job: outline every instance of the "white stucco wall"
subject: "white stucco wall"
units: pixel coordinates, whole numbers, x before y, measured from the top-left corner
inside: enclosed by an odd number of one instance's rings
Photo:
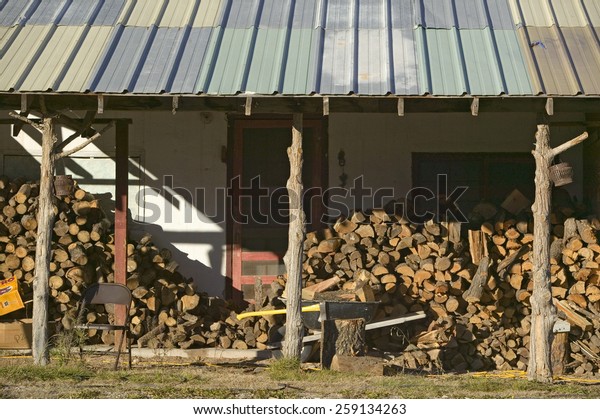
[[[338,151],[344,149],[346,162],[344,170],[348,177],[347,187],[351,186],[354,178],[363,175],[365,186],[375,189],[389,187],[394,189],[396,197],[404,197],[412,186],[412,152],[530,152],[534,146],[537,118],[535,113],[527,114],[510,113],[484,114],[474,117],[467,113],[440,113],[436,114],[409,114],[404,116],[373,114],[345,114],[331,115],[329,121],[329,186],[339,186],[342,169],[338,164]],[[567,187],[571,194],[581,198],[582,160],[582,148],[578,147],[564,154],[564,158],[575,167],[574,178],[579,181]],[[551,143],[557,145],[580,134],[584,128],[575,126],[551,128]],[[582,114],[564,114],[553,117],[553,121],[579,121],[584,119]],[[365,199],[363,208],[371,208],[375,205]],[[340,198],[339,202],[350,202]]]
[[[130,230],[133,237],[140,236],[143,231],[151,232],[157,246],[169,248],[180,266],[179,271],[187,277],[192,277],[202,290],[214,295],[222,295],[225,288],[225,217],[223,201],[217,206],[217,189],[223,191],[226,184],[226,163],[221,161],[221,147],[226,145],[227,133],[227,122],[224,114],[192,112],[173,114],[169,112],[126,112],[117,114],[106,113],[98,117],[107,118],[114,116],[133,119],[129,132],[130,175],[129,204],[132,219]],[[114,163],[115,139],[114,128],[97,141],[57,167],[57,173],[71,174],[83,188],[102,197],[108,211],[114,208]],[[37,178],[39,174],[40,136],[30,127],[25,127],[14,140],[11,134],[11,125],[0,126],[0,172],[13,177]],[[201,195],[203,189],[206,197],[204,210],[198,208],[197,198]],[[69,137],[71,131],[64,129],[57,134],[63,138]],[[72,112],[71,118],[82,117],[84,113]]]

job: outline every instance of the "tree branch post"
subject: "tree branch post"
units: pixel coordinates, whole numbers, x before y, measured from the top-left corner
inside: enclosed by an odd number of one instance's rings
[[[547,383],[552,383],[552,371],[551,350],[553,337],[553,327],[556,320],[556,309],[552,301],[550,265],[550,219],[552,188],[552,183],[550,177],[550,167],[558,154],[584,141],[587,137],[587,132],[553,149],[550,146],[550,137],[548,125],[537,125],[535,148],[532,152],[536,162],[535,179],[535,201],[532,207],[534,222],[534,236],[532,256],[534,285],[532,295],[530,299],[532,311],[531,317],[530,355],[527,375],[529,380]]]
[[[40,169],[40,184],[37,219],[38,226],[35,259],[35,277],[33,285],[32,342],[32,352],[35,365],[45,365],[49,364],[48,340],[49,336],[48,329],[49,267],[51,254],[52,234],[54,221],[53,200],[53,183],[55,167],[55,157],[53,151],[56,139],[54,132],[54,122],[52,118],[44,117],[42,125],[42,153]]]
[[[303,325],[301,313],[302,264],[303,244],[305,233],[305,216],[302,202],[303,188],[302,177],[303,155],[302,146],[303,114],[294,114],[292,129],[292,145],[287,149],[290,165],[290,175],[287,182],[287,187],[289,198],[289,217],[290,221],[288,235],[288,249],[284,258],[287,274],[286,292],[288,300],[286,313],[287,315],[285,340],[283,348],[284,357],[294,359],[300,359],[302,349]]]

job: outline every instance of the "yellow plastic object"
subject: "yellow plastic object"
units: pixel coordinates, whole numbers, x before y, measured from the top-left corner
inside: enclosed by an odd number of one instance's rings
[[[280,314],[285,314],[288,309],[277,309],[273,310],[268,310],[252,312],[248,312],[242,313],[237,315],[237,320],[241,320],[248,317],[257,316],[273,315]],[[315,305],[306,306],[302,307],[301,312],[316,312],[320,311],[320,304],[313,304]]]
[[[19,288],[17,279],[14,275],[13,277],[1,280],[0,281],[0,316],[4,315],[11,312],[18,310],[24,307],[22,300],[19,293]]]

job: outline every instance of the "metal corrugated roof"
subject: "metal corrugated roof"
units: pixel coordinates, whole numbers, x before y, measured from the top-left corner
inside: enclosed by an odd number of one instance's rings
[[[85,28],[84,26],[58,26],[52,33],[51,37],[48,38],[45,48],[39,51],[39,56],[36,60],[32,61],[32,65],[25,78],[19,88],[26,91],[36,91],[55,90],[57,81],[61,79],[61,74],[68,69],[77,46]]]
[[[227,3],[229,0],[213,0],[209,1],[201,1],[196,15],[192,24],[193,27],[210,27],[221,26],[222,24],[224,8],[221,4]]]
[[[33,1],[25,2],[18,2],[16,1],[10,2],[7,1],[0,5],[0,26],[10,26],[15,25],[20,23],[24,20],[31,14],[32,10],[37,2]]]
[[[60,80],[55,80],[58,85],[55,90],[61,92],[85,92],[89,90],[97,65],[101,58],[103,52],[107,46],[113,32],[113,28],[109,26],[95,26],[89,28],[82,40],[80,47],[76,50],[74,55],[64,74]]]
[[[530,50],[536,67],[535,69],[539,78],[540,91],[550,95],[575,95],[583,93],[600,94],[600,84],[598,80],[598,70],[600,66],[600,55],[597,45],[597,41],[588,28],[563,28],[559,31],[558,27],[529,27],[520,30],[521,36],[529,38]]]
[[[55,27],[51,26],[37,26],[32,25],[20,28],[13,42],[9,45],[5,45],[6,51],[2,56],[0,68],[0,82],[1,90],[6,91],[18,90],[22,82],[28,75],[31,69],[35,64],[40,53],[46,47],[48,39]]]
[[[594,26],[594,22],[600,21],[600,3],[596,0],[510,0],[511,9],[516,23],[536,27],[548,27],[553,25],[557,25],[567,27],[577,27]]]
[[[211,56],[208,53],[213,31],[218,32],[216,29],[205,27],[198,28],[194,27],[190,31],[187,38],[180,58],[177,63],[176,70],[170,92],[175,94],[194,93],[198,93],[201,89],[197,88],[204,68],[210,67],[206,64],[210,61]]]
[[[321,50],[324,37],[324,28],[317,28],[315,29],[292,29],[290,34],[289,51],[294,51],[294,53],[288,54],[285,64],[285,73],[282,90],[282,94],[299,95],[312,94],[320,91],[319,80],[322,55]]]
[[[48,0],[37,2],[37,6],[27,21],[27,24],[32,25],[46,25],[55,23],[61,19],[71,5],[68,0]]]
[[[487,27],[491,27],[495,29],[512,29],[514,24],[511,18],[511,12],[508,4],[506,0],[496,0],[492,1],[480,0],[421,0],[415,9],[415,15],[416,23],[420,26],[431,29],[450,29],[454,27],[465,29],[483,29]]]
[[[77,26],[91,24],[98,26],[111,26],[116,23],[125,3],[125,0],[77,0],[70,5],[58,23],[60,25]]]
[[[600,0],[183,0],[0,0],[0,91],[38,91],[161,94],[190,94],[231,95],[241,93],[308,95],[315,93],[326,95],[483,95],[600,95],[600,48],[598,39],[600,24]]]
[[[596,27],[600,27],[600,3],[596,0],[583,0],[584,10],[585,13],[588,17],[590,21],[592,26]]]
[[[159,27],[167,27],[176,28],[185,26],[190,24],[192,17],[196,16],[200,1],[201,0],[171,0],[168,4],[160,20]]]

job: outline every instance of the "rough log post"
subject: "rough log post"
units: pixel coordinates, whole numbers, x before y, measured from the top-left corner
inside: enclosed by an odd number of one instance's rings
[[[35,278],[33,288],[32,339],[32,354],[35,365],[47,365],[49,361],[48,344],[48,307],[49,285],[49,268],[51,254],[52,234],[54,221],[53,200],[53,183],[55,167],[55,158],[53,150],[55,145],[54,122],[52,118],[44,117],[42,125],[42,148],[39,196],[39,204],[37,218],[38,229],[37,233],[35,265]]]
[[[24,123],[29,124],[42,133],[42,153],[40,169],[40,181],[37,217],[37,234],[35,264],[35,278],[33,286],[32,339],[32,354],[35,365],[47,365],[49,361],[48,340],[48,306],[52,235],[54,224],[54,189],[53,184],[56,161],[61,158],[69,156],[82,149],[99,138],[102,134],[113,126],[112,122],[81,144],[68,151],[64,151],[64,146],[82,134],[92,124],[93,116],[86,117],[86,121],[75,134],[59,144],[54,132],[54,118],[59,118],[59,113],[50,117],[46,108],[44,97],[40,95],[39,99],[41,111],[44,116],[41,123],[13,112],[9,112],[10,116]]]
[[[532,295],[530,299],[532,312],[531,317],[531,331],[530,356],[527,374],[529,380],[547,383],[552,383],[552,372],[551,351],[553,335],[553,326],[556,320],[556,309],[552,301],[552,297],[550,277],[550,217],[552,185],[550,178],[550,167],[555,156],[581,142],[587,138],[587,132],[555,148],[550,148],[549,129],[548,125],[537,125],[536,140],[535,148],[532,152],[536,162],[535,181],[536,190],[535,199],[532,209],[534,220],[534,236],[532,257],[534,286]]]
[[[305,233],[305,216],[302,203],[303,188],[302,177],[303,156],[302,145],[303,114],[294,114],[292,130],[292,145],[287,149],[290,165],[290,175],[286,185],[289,197],[289,214],[290,220],[288,236],[288,248],[284,260],[288,277],[286,287],[286,293],[288,297],[285,342],[283,349],[284,357],[300,359],[302,347],[303,329],[301,314],[302,264],[303,244]]]

